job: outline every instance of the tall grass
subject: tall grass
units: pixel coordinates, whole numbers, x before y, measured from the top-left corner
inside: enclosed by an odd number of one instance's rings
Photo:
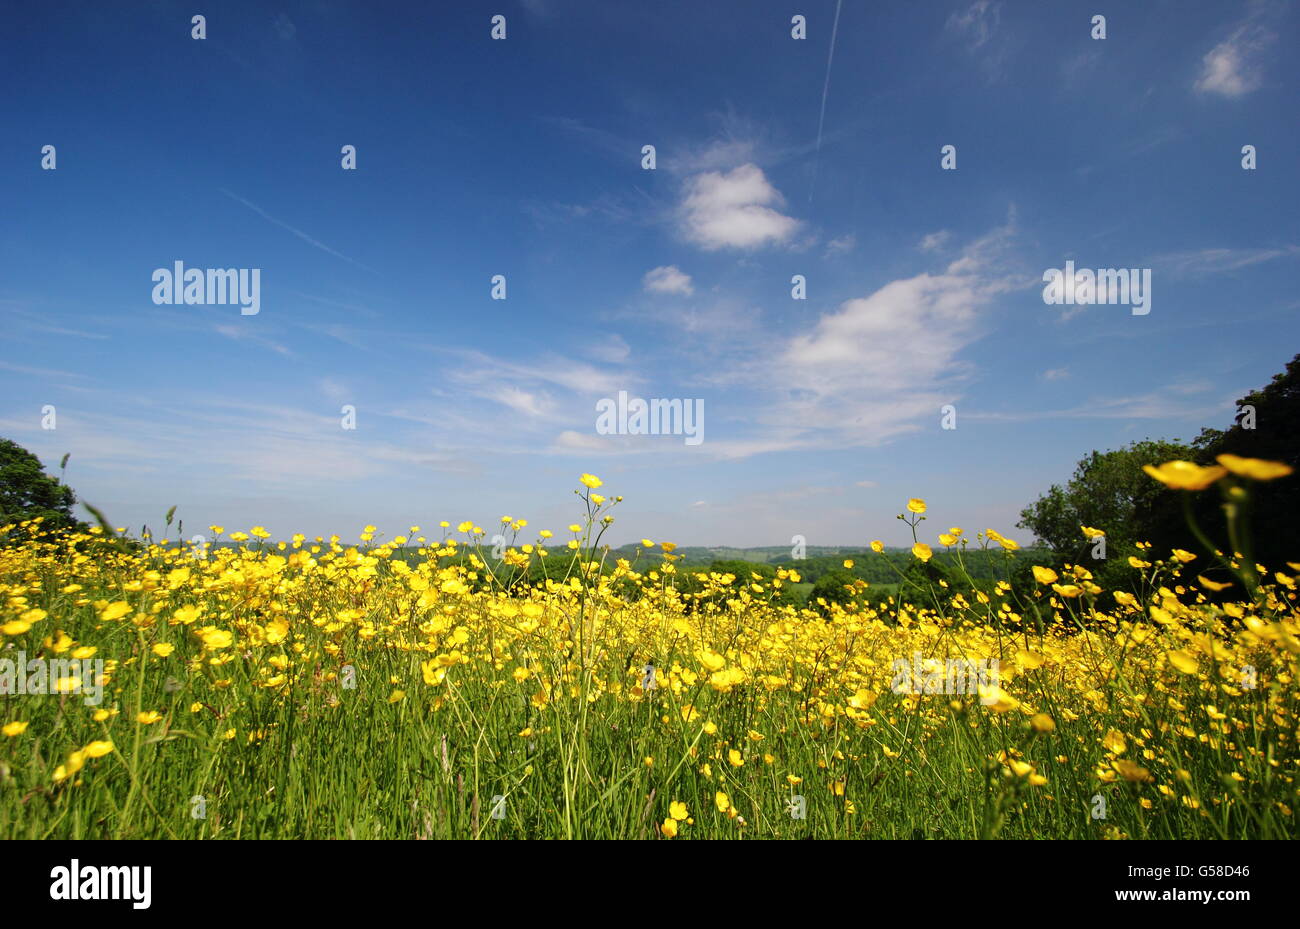
[[[938,588],[872,608],[831,609],[829,617],[772,605],[775,588],[744,577],[714,576],[699,595],[682,596],[670,546],[648,548],[641,562],[599,570],[612,505],[588,485],[571,548],[540,538],[509,548],[502,573],[488,573],[487,557],[460,564],[486,533],[467,523],[463,541],[427,542],[414,569],[388,556],[409,539],[352,547],[320,539],[215,549],[205,557],[173,541],[110,548],[102,529],[49,542],[28,538],[32,525],[11,526],[0,556],[4,657],[106,659],[104,703],[88,707],[83,693],[0,696],[0,722],[23,731],[0,737],[0,838],[917,838],[1283,838],[1295,835],[1297,613],[1293,579],[1280,573],[1224,606],[1201,597],[1187,554],[1148,558],[1144,587],[1110,615],[1093,609],[1098,590],[1083,567],[1021,599],[1007,585],[968,600]],[[914,655],[1000,661],[999,685],[973,693],[899,693],[897,663]],[[538,557],[568,559],[567,579],[530,588],[518,580]],[[1014,561],[1014,542],[982,532],[953,549]],[[773,584],[799,583],[796,572],[781,571]]]

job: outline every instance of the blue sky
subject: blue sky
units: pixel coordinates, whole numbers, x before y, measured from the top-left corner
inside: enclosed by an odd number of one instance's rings
[[[558,532],[574,518],[576,476],[592,471],[623,497],[612,540],[745,545],[904,542],[896,514],[911,495],[930,501],[931,527],[1012,530],[1020,510],[1089,451],[1148,437],[1184,438],[1231,421],[1233,400],[1268,381],[1300,348],[1296,6],[1287,3],[843,2],[762,3],[511,2],[480,4],[36,4],[9,13],[1,45],[9,86],[0,101],[0,430],[52,465],[70,451],[68,482],[119,525],[153,524],[175,503],[189,534],[209,524],[354,537],[367,522],[394,536],[410,526],[514,516]],[[188,267],[261,269],[260,312],[244,316],[237,305],[155,305],[151,274],[179,260]],[[1119,305],[1045,306],[1042,273],[1072,259],[1079,268],[1151,268],[1150,314]],[[634,397],[704,400],[706,437],[597,435],[595,403],[622,390]],[[941,170],[940,147],[957,146],[957,170]],[[506,40],[490,39],[490,16],[506,16]],[[357,170],[341,169],[341,146],[356,145]],[[206,14],[207,39],[190,38],[194,13]],[[490,299],[495,274],[506,275],[507,300]],[[794,274],[807,278],[807,300],[790,298]],[[806,16],[807,39],[791,38],[792,15]],[[44,145],[56,146],[57,169],[41,170]],[[341,428],[342,405],[356,407],[356,430]],[[955,407],[957,429],[941,429],[942,405]],[[1106,15],[1106,39],[1091,39],[1095,13]],[[1258,168],[1242,170],[1245,144],[1256,146]],[[656,146],[656,170],[641,167],[645,144]],[[41,428],[44,406],[56,407],[56,429]]]

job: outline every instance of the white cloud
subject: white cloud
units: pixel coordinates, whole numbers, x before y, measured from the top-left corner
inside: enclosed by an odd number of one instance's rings
[[[579,451],[584,457],[597,455],[608,456],[638,456],[654,454],[670,454],[680,446],[668,443],[646,443],[643,437],[626,435],[601,435],[594,432],[595,414],[593,407],[591,432],[565,430],[558,434],[547,452],[565,456]]]
[[[273,340],[258,334],[245,326],[239,326],[222,324],[214,327],[217,333],[227,338],[238,341],[247,341],[262,346],[287,357],[294,357],[294,353],[284,345]]]
[[[623,363],[629,359],[631,352],[631,348],[622,336],[612,333],[586,347],[586,353],[597,360],[609,363]]]
[[[959,358],[961,352],[981,335],[986,325],[980,310],[996,296],[1014,287],[1013,279],[999,269],[999,254],[1012,232],[1009,224],[972,244],[942,272],[893,281],[867,296],[846,301],[836,310],[823,315],[810,331],[791,338],[768,377],[771,383],[780,384],[784,396],[772,412],[772,422],[800,430],[792,445],[843,447],[877,444],[931,422],[937,429],[940,406],[954,401],[968,369]]]
[[[918,248],[923,251],[933,251],[943,247],[950,237],[950,232],[947,230],[942,230],[925,235],[918,244]]]
[[[854,249],[856,245],[856,236],[849,234],[844,236],[830,240],[827,244],[825,253],[827,257],[832,257],[848,253]]]
[[[968,40],[970,49],[976,49],[985,44],[997,27],[1000,16],[1000,5],[989,0],[977,0],[964,11],[955,11],[949,17],[946,23],[946,28],[963,34]]]
[[[988,82],[993,83],[1003,80],[1006,76],[1015,39],[1000,29],[1001,3],[990,0],[977,0],[963,10],[953,12],[948,18],[945,25],[946,30],[965,46],[965,50]]]
[[[1233,408],[1233,400],[1227,399],[1197,403],[1184,402],[1172,397],[1151,394],[1140,397],[1092,397],[1086,402],[1068,409],[1007,412],[966,411],[963,415],[966,420],[1009,422],[1025,422],[1068,419],[1136,419],[1166,421],[1186,421],[1201,422],[1222,417],[1223,411]],[[1186,394],[1186,390],[1172,390],[1173,393]]]
[[[643,286],[646,291],[689,296],[693,294],[694,290],[691,277],[681,271],[675,266],[661,266],[648,271],[643,278]]]
[[[451,353],[463,357],[470,364],[449,371],[447,375],[460,383],[493,387],[513,382],[517,385],[549,384],[582,394],[610,395],[614,391],[631,387],[629,375],[606,371],[591,365],[560,357],[554,357],[531,363],[520,363],[502,360],[478,351],[456,351]]]
[[[493,395],[493,399],[521,413],[536,417],[542,417],[547,415],[551,406],[550,402],[544,397],[538,394],[529,392],[513,386],[505,386],[496,391]]]
[[[1215,46],[1203,56],[1201,73],[1194,85],[1195,91],[1233,98],[1243,96],[1258,88],[1262,82],[1258,58],[1275,36],[1258,24],[1246,23],[1235,30],[1227,39]]]
[[[1069,376],[1069,371],[1068,367],[1061,367],[1044,371],[1042,374],[1044,380],[1053,381],[1063,379]]]
[[[783,214],[769,205],[782,206],[785,200],[756,164],[746,163],[726,173],[708,172],[693,176],[686,184],[687,194],[682,206],[683,233],[687,239],[708,250],[727,248],[747,249],[787,242],[800,227],[799,221]]]
[[[606,446],[601,437],[593,433],[582,433],[572,430],[565,430],[558,435],[554,443],[558,448],[588,451],[597,451],[604,450]]]
[[[1241,248],[1211,248],[1160,255],[1152,259],[1153,265],[1166,270],[1176,277],[1183,277],[1230,272],[1283,257],[1300,258],[1300,246],[1291,245],[1280,248],[1255,249]]]
[[[318,385],[321,391],[330,399],[339,402],[346,400],[350,394],[349,389],[343,384],[331,378],[324,378],[319,381]]]
[[[11,363],[0,361],[0,369],[29,376],[48,378],[84,378],[88,376],[82,373],[51,369],[15,365]]]

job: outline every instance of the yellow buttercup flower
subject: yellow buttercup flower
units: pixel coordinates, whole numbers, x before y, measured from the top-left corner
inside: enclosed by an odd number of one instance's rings
[[[1272,480],[1290,475],[1293,471],[1291,466],[1283,462],[1241,457],[1229,454],[1215,456],[1218,463],[1234,474],[1255,480],[1264,481]]]
[[[987,706],[996,713],[1005,713],[1015,709],[1020,706],[1020,701],[1008,694],[999,685],[979,685],[978,690],[981,703]]]
[[[726,660],[724,656],[709,649],[704,649],[699,656],[700,663],[709,671],[711,672],[720,670],[725,664]]]
[[[1133,762],[1122,759],[1116,759],[1111,765],[1126,781],[1137,782],[1144,782],[1154,780],[1149,770]]]
[[[1225,583],[1217,582],[1208,579],[1198,574],[1197,581],[1208,590],[1215,592],[1225,590],[1233,585],[1229,582]]]
[[[912,512],[918,514],[923,514],[927,511],[927,506],[924,500],[919,498],[910,498],[907,504],[907,509]]]
[[[119,601],[106,605],[100,614],[101,621],[112,621],[121,618],[131,611],[131,607],[126,601]]]
[[[580,479],[581,483],[588,488],[593,489],[599,488],[603,485],[603,481],[597,477],[588,473],[584,473]]]
[[[1051,569],[1043,566],[1034,565],[1031,570],[1037,582],[1043,585],[1048,585],[1053,584],[1059,579],[1057,573]]]
[[[214,627],[205,627],[199,630],[197,634],[206,648],[216,650],[230,647],[233,641],[233,635],[229,630],[225,630]]]
[[[1212,466],[1204,467],[1185,460],[1172,460],[1157,467],[1150,465],[1143,465],[1144,472],[1172,489],[1181,490],[1203,490],[1227,474],[1227,468],[1220,466]]]
[[[509,804],[540,838],[565,836],[577,822],[565,814],[565,767],[543,761],[571,756],[590,797],[571,797],[579,814],[596,798],[626,812],[600,828],[663,839],[842,835],[858,799],[895,796],[900,804],[873,807],[870,832],[884,834],[937,815],[936,777],[962,793],[993,789],[1006,815],[953,826],[964,836],[996,823],[1002,838],[1145,834],[1284,838],[1294,831],[1294,693],[1300,634],[1300,562],[1255,541],[1243,519],[1229,538],[1225,521],[1205,529],[1224,551],[1171,549],[1129,535],[1106,563],[1007,565],[1018,544],[995,531],[917,533],[928,545],[868,543],[891,564],[855,565],[860,551],[820,557],[794,571],[784,553],[754,563],[639,537],[599,538],[596,523],[618,499],[580,483],[573,532],[540,533],[515,515],[462,526],[428,515],[435,537],[361,544],[354,534],[194,547],[184,539],[131,538],[129,546],[81,529],[43,541],[23,539],[36,520],[0,528],[0,628],[23,629],[16,641],[0,634],[0,691],[23,692],[17,654],[61,659],[39,685],[49,698],[0,701],[0,818],[59,837],[77,829],[77,807],[133,810],[146,833],[166,831],[147,808],[169,776],[157,762],[213,755],[213,775],[224,784],[220,819],[189,827],[233,828],[265,802],[278,765],[296,756],[304,821],[342,838],[348,823],[331,817],[332,775],[360,763],[381,775],[410,762],[398,725],[424,731],[417,767],[463,795],[466,816],[439,817],[418,797],[411,816],[377,822],[374,834],[506,836],[486,812],[489,798],[529,786]],[[843,586],[845,569],[883,579],[927,557],[953,573],[946,581]],[[1243,507],[1251,468],[1225,458],[1226,505]],[[1116,804],[1112,827],[1078,814],[1081,799],[1099,792]],[[972,540],[983,550],[976,559],[947,559]],[[506,532],[501,556],[487,555],[493,532]],[[113,748],[124,732],[145,754]],[[1104,531],[1074,522],[1085,539],[1103,539]],[[92,673],[99,704],[82,702]]]

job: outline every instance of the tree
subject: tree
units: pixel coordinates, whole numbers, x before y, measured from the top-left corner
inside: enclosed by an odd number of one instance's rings
[[[61,529],[82,525],[70,512],[77,501],[73,490],[55,478],[44,473],[43,466],[36,456],[11,440],[0,438],[0,526],[43,516],[42,528],[47,529]]]
[[[1098,582],[1114,590],[1126,563],[1133,542],[1151,541],[1156,557],[1166,557],[1174,547],[1208,555],[1185,522],[1184,502],[1211,541],[1225,551],[1229,548],[1221,495],[1216,488],[1192,495],[1168,490],[1141,471],[1142,466],[1181,458],[1210,466],[1223,454],[1285,462],[1300,472],[1300,358],[1298,354],[1268,385],[1239,399],[1234,424],[1226,430],[1206,428],[1191,444],[1146,440],[1115,451],[1095,452],[1080,462],[1072,479],[1063,487],[1056,485],[1022,512],[1019,526],[1030,529],[1064,560],[1084,564],[1103,577]],[[1289,562],[1300,562],[1300,535],[1295,528],[1295,515],[1300,512],[1300,474],[1275,480],[1251,483],[1248,535],[1253,559],[1276,571]],[[1107,559],[1100,571],[1088,557],[1089,544],[1078,527],[1100,528],[1106,533]],[[1205,571],[1215,572],[1207,559]]]
[[[858,579],[843,568],[836,568],[819,577],[808,594],[807,601],[809,605],[825,615],[829,613],[829,604],[837,604],[846,607],[859,601],[857,585]],[[824,607],[817,603],[819,599],[825,601],[828,606]]]
[[[1021,512],[1020,527],[1028,529],[1055,552],[1060,563],[1080,564],[1094,573],[1100,585],[1110,590],[1128,587],[1133,577],[1128,557],[1137,553],[1135,542],[1151,541],[1153,524],[1160,524],[1162,545],[1171,537],[1170,516],[1178,505],[1172,493],[1141,470],[1145,464],[1158,465],[1169,460],[1193,458],[1195,448],[1173,441],[1145,439],[1113,451],[1094,451],[1079,461],[1073,476],[1065,486],[1052,485],[1046,493]],[[1101,530],[1105,535],[1105,559],[1094,558],[1096,543],[1083,536],[1083,526]]]
[[[1215,464],[1217,456],[1225,454],[1284,462],[1300,473],[1300,353],[1268,384],[1238,400],[1234,424],[1226,430],[1204,429],[1196,441],[1198,464]],[[1284,570],[1287,561],[1300,561],[1300,536],[1294,523],[1300,511],[1300,475],[1294,474],[1289,477],[1252,485],[1248,529],[1254,559],[1272,570]],[[1227,548],[1225,522],[1218,493],[1197,494],[1193,507],[1197,520],[1214,541]]]
[[[1173,459],[1191,459],[1194,448],[1177,442],[1146,439],[1116,450],[1102,452],[1096,451],[1079,461],[1073,476],[1065,486],[1052,485],[1046,493],[1021,512],[1018,526],[1028,529],[1060,555],[1082,562],[1093,546],[1083,535],[1081,526],[1099,529],[1106,534],[1108,550],[1145,540],[1135,517],[1157,498],[1170,495],[1168,491],[1142,471],[1143,464],[1157,465]]]

